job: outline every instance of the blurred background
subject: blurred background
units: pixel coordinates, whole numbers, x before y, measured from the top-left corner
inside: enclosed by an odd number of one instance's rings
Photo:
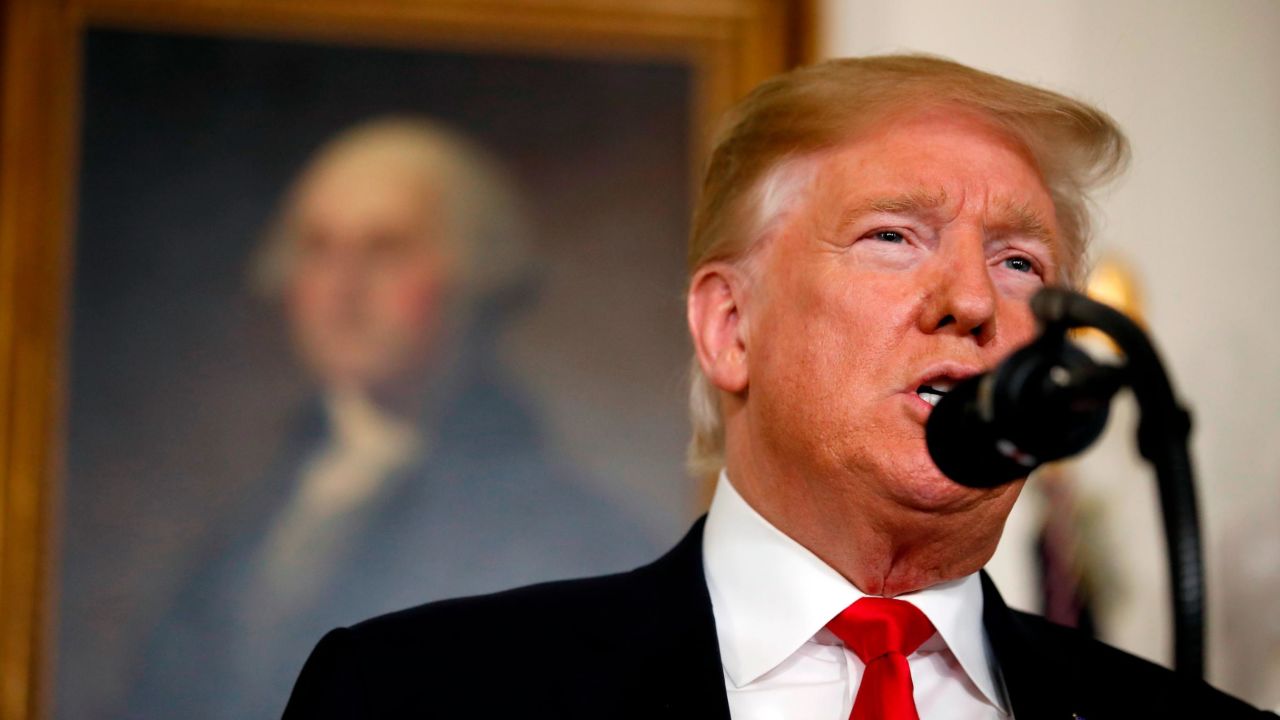
[[[93,29],[86,35],[79,210],[72,312],[69,445],[62,527],[56,705],[59,717],[276,717],[308,651],[327,629],[426,601],[639,566],[676,541],[695,512],[695,492],[682,471],[686,361],[681,295],[693,104],[690,69],[677,63],[408,50]]]
[[[1270,330],[1280,287],[1280,4],[1271,0],[892,0],[824,0],[662,4],[668,16],[787,26],[728,53],[655,42],[656,52],[619,51],[525,29],[508,44],[492,34],[481,48],[450,43],[448,27],[396,42],[281,20],[252,2],[243,11],[275,32],[219,31],[250,20],[211,10],[205,32],[167,23],[163,3],[69,3],[114,8],[113,22],[89,24],[79,38],[73,247],[67,298],[64,475],[50,531],[58,560],[49,601],[51,701],[54,717],[274,717],[308,648],[326,628],[433,598],[636,566],[672,544],[702,509],[705,489],[684,474],[685,410],[684,250],[694,171],[716,108],[788,61],[903,51],[932,53],[1081,98],[1114,115],[1134,145],[1131,171],[1097,197],[1096,279],[1147,325],[1192,412],[1209,586],[1209,680],[1262,707],[1280,706],[1280,373],[1280,336]],[[1172,651],[1164,545],[1152,476],[1133,450],[1134,406],[1123,397],[1099,446],[1030,483],[990,569],[1010,604],[1085,627],[1118,646],[1168,666]],[[628,3],[567,3],[554,22],[584,29]],[[9,37],[5,77],[17,77]]]

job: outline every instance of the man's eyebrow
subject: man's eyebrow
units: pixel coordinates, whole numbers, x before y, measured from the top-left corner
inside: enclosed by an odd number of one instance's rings
[[[997,234],[1017,235],[1049,245],[1053,245],[1054,233],[1043,217],[1024,202],[1006,200],[997,203],[995,209],[997,213],[994,222],[988,224],[988,230],[993,231]]]
[[[940,189],[935,191],[918,190],[903,194],[894,196],[869,199],[849,209],[846,215],[852,217],[872,212],[902,214],[910,214],[935,210],[947,203],[948,196],[945,190]]]
[[[872,213],[911,215],[923,215],[935,212],[946,205],[950,196],[941,188],[935,191],[918,190],[898,195],[868,199],[851,207],[844,212],[841,219],[841,227],[846,227],[865,215]],[[1053,245],[1055,237],[1050,225],[1041,215],[1024,202],[1006,198],[995,200],[993,209],[995,217],[987,229],[1001,235],[1018,235],[1048,245]]]
[[[948,196],[944,189],[940,189],[936,191],[918,190],[898,195],[868,199],[846,209],[841,218],[841,227],[847,227],[865,215],[875,213],[910,215],[920,215],[934,212],[946,204]]]

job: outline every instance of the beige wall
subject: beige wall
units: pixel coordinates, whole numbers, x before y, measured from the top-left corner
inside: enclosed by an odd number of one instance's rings
[[[1134,165],[1125,180],[1098,199],[1103,219],[1096,248],[1121,254],[1136,266],[1146,290],[1148,319],[1178,387],[1195,412],[1194,450],[1198,464],[1211,588],[1210,680],[1259,704],[1280,706],[1280,465],[1280,281],[1280,36],[1280,3],[1273,0],[1190,1],[1146,0],[1073,0],[958,2],[947,0],[823,0],[820,48],[829,57],[909,50],[941,54],[984,69],[1051,87],[1099,104],[1127,129],[1134,146]],[[1104,443],[1081,465],[1089,497],[1101,507],[1119,582],[1103,620],[1105,637],[1130,650],[1167,664],[1170,650],[1165,564],[1155,499],[1147,471],[1131,457],[1133,408],[1121,406]],[[992,570],[1014,603],[1028,605],[1032,597],[1023,542],[1033,521],[1035,496],[1014,519]]]

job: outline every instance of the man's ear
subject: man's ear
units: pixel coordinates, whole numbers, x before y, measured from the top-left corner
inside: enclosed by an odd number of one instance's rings
[[[687,299],[687,318],[695,352],[703,372],[715,387],[727,392],[738,393],[746,389],[748,382],[748,365],[745,324],[742,310],[746,289],[746,279],[739,269],[726,263],[710,263],[696,270],[691,282]]]

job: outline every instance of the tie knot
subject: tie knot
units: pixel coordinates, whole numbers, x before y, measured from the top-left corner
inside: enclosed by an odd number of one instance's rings
[[[925,615],[912,604],[901,600],[873,597],[865,597],[850,605],[826,625],[851,650],[867,665],[886,654],[895,653],[907,656],[916,651],[922,643],[934,634],[935,628]]]

